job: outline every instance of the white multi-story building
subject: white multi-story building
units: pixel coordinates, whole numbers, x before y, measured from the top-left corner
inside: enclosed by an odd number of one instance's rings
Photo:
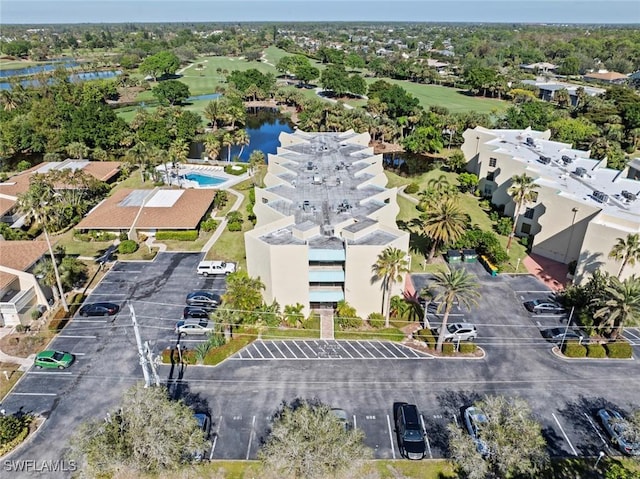
[[[468,162],[467,170],[478,175],[481,193],[490,198],[494,205],[505,205],[505,213],[514,216],[516,206],[508,193],[512,176],[525,174],[535,179],[537,200],[525,206],[516,220],[518,236],[532,236],[532,253],[563,263],[578,262],[574,282],[581,284],[597,267],[616,276],[619,272],[621,264],[608,256],[618,238],[626,238],[628,234],[640,233],[640,159],[632,160],[623,171],[607,168],[606,160],[589,159],[589,151],[576,150],[566,143],[550,141],[550,131],[490,129],[478,127],[465,131],[462,149]],[[625,267],[621,279],[640,272],[640,263]]]
[[[265,285],[265,302],[277,300],[280,306],[302,304],[307,315],[312,308],[334,307],[339,300],[346,300],[363,318],[373,312],[382,312],[383,292],[381,279],[374,279],[372,268],[380,253],[389,246],[408,252],[409,234],[398,229],[395,222],[399,209],[396,199],[397,188],[385,188],[387,181],[382,164],[382,155],[375,155],[369,145],[369,134],[356,134],[352,130],[342,133],[308,133],[297,131],[291,134],[281,133],[277,155],[269,155],[264,188],[256,188],[254,212],[257,219],[256,227],[245,234],[248,275],[260,278]],[[393,294],[401,294],[403,282],[394,286]]]

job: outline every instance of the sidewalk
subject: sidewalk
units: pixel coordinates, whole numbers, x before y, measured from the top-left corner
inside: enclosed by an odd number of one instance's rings
[[[226,217],[222,218],[217,217],[213,219],[221,221],[218,227],[214,233],[204,246],[201,248],[201,252],[206,254],[213,246],[217,240],[225,230],[227,223]],[[236,200],[230,210],[231,211],[237,211],[240,207],[244,199],[244,195],[238,191],[230,188],[226,190],[233,194],[237,195]]]
[[[9,363],[19,364],[20,365],[18,369],[21,371],[25,371],[29,369],[33,364],[35,354],[30,355],[28,358],[17,357],[6,354],[0,349],[0,362]],[[0,328],[0,339],[5,337],[14,332],[14,328],[12,327],[5,326]]]

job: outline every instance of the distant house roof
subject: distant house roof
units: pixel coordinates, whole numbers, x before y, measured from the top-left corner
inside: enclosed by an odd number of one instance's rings
[[[90,212],[86,216],[75,228],[84,230],[89,229],[105,229],[109,230],[128,229],[135,224],[135,229],[195,229],[212,204],[216,191],[212,189],[170,189],[136,190],[127,189],[118,191],[106,199]]]
[[[628,79],[627,75],[616,72],[596,72],[592,73],[584,74],[584,78],[598,80],[608,82],[612,82],[624,80]]]
[[[32,175],[38,173],[43,174],[54,170],[73,169],[75,170],[80,169],[101,181],[108,181],[118,174],[120,170],[121,162],[101,162],[95,161],[67,159],[61,162],[47,162],[41,163],[25,171],[11,177],[4,182],[0,184],[0,214],[5,215],[14,205],[18,195],[25,192],[29,189],[30,179]]]
[[[0,266],[20,271],[26,271],[31,267],[49,250],[46,241],[14,241],[0,240]]]
[[[553,70],[558,68],[557,65],[547,62],[537,62],[535,63],[522,65],[522,68],[534,70],[536,69],[545,71],[549,70]]]

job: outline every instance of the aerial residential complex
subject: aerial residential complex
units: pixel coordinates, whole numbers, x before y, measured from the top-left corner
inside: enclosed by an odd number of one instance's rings
[[[606,160],[589,159],[589,151],[575,150],[568,144],[549,140],[550,131],[488,129],[477,127],[465,131],[462,149],[468,162],[467,170],[478,175],[480,192],[496,205],[505,205],[505,213],[514,216],[516,207],[508,193],[512,176],[525,174],[535,179],[537,195],[536,201],[524,206],[517,219],[517,235],[532,237],[532,253],[566,264],[576,260],[577,264],[574,282],[578,284],[587,279],[590,273],[599,267],[615,276],[620,270],[620,262],[608,257],[617,239],[640,231],[640,159],[632,160],[623,171],[607,168]],[[626,266],[620,278],[640,274],[640,264]]]
[[[383,171],[382,155],[375,155],[369,146],[370,136],[349,131],[342,133],[307,133],[299,130],[291,134],[282,133],[279,138],[281,144],[276,155],[269,155],[264,188],[256,188],[254,212],[257,218],[256,227],[245,234],[248,273],[253,277],[260,277],[266,287],[264,297],[267,304],[276,299],[280,305],[303,304],[305,315],[313,308],[334,307],[338,301],[345,300],[363,316],[381,311],[383,294],[381,279],[373,279],[372,267],[383,250],[389,246],[408,252],[409,234],[398,229],[395,222],[399,209],[396,199],[397,188],[385,188],[387,179]],[[401,294],[403,284],[397,283],[393,294]]]

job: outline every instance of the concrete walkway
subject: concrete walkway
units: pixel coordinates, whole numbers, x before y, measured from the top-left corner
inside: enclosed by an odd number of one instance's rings
[[[319,311],[320,315],[320,339],[330,340],[334,340],[334,315],[332,309],[323,309]]]
[[[0,350],[0,362],[18,364],[20,371],[25,371],[29,369],[33,364],[35,353],[26,358],[13,356],[7,354]],[[14,328],[12,327],[5,326],[0,328],[0,339],[9,335],[14,332]]]
[[[226,217],[215,217],[213,218],[221,222],[218,227],[214,233],[204,246],[202,247],[201,252],[206,254],[213,246],[217,240],[225,230],[227,223]],[[244,199],[244,195],[238,191],[230,188],[226,190],[238,196],[235,201],[230,210],[231,211],[237,211],[240,207]]]

